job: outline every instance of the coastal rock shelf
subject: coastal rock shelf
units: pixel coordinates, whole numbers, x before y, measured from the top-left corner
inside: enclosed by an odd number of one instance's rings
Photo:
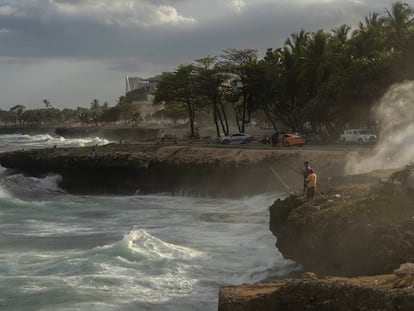
[[[10,169],[17,169],[29,175],[40,176],[51,174],[58,174],[62,176],[60,187],[72,193],[131,194],[138,192],[145,193],[164,192],[214,196],[241,196],[274,191],[288,191],[284,185],[288,184],[291,190],[299,190],[302,186],[302,178],[298,172],[302,168],[305,157],[318,168],[322,180],[333,174],[339,175],[343,173],[346,154],[342,151],[306,151],[296,149],[286,150],[214,147],[188,146],[160,146],[145,144],[113,144],[103,146],[76,148],[52,148],[37,150],[16,151],[0,154],[0,165]],[[278,172],[278,177],[273,173],[270,167]]]
[[[220,288],[218,311],[249,311],[253,310],[268,311],[346,311],[350,310],[355,311],[375,310],[380,311],[402,310],[409,311],[414,309],[414,291],[411,284],[397,285],[405,282],[401,277],[394,275],[380,275],[368,277],[347,278],[333,277],[323,277],[319,278],[314,275],[305,275],[303,278],[289,279],[251,285],[228,286]]]
[[[330,189],[318,194],[314,206],[309,206],[303,196],[291,195],[284,199],[275,201],[270,208],[270,228],[277,239],[277,247],[284,257],[301,263],[305,272],[301,277],[247,285],[225,286],[220,289],[219,300],[219,311],[272,310],[297,311],[394,310],[414,310],[414,215],[412,189],[401,190],[383,182],[393,175],[392,170],[380,170],[365,174],[332,178]],[[315,272],[322,277],[317,277]]]
[[[318,211],[304,206],[300,207],[300,200],[292,197],[283,201],[278,201],[270,207],[270,227],[273,233],[277,238],[277,247],[285,257],[301,263],[306,270],[327,275],[340,275],[345,276],[368,275],[387,273],[398,267],[402,262],[414,262],[414,221],[411,217],[400,222],[388,224],[375,218],[374,211],[368,222],[364,216],[357,217],[368,210],[354,211],[354,215],[349,215],[347,211],[340,211],[334,206]],[[387,200],[382,197],[366,197],[365,201],[369,204],[377,200]],[[397,214],[400,207],[395,208],[390,206],[389,214],[393,213],[393,208]],[[361,198],[361,202],[365,199]]]
[[[301,263],[305,270],[324,275],[330,275],[351,276],[390,273],[401,264],[407,262],[414,262],[414,220],[413,197],[408,193],[399,193],[387,192],[385,188],[381,188],[381,184],[375,184],[374,177],[367,174],[365,183],[362,183],[362,175],[353,183],[335,187],[324,193],[320,193],[316,200],[315,206],[309,207],[302,197],[290,196],[284,200],[277,200],[270,208],[270,229],[277,238],[277,247],[285,257]]]

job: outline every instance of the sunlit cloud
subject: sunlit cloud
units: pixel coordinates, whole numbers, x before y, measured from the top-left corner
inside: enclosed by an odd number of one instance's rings
[[[232,0],[230,1],[231,7],[232,7],[238,11],[241,11],[246,5],[245,1],[241,0]]]
[[[142,1],[124,1],[116,0],[110,1],[98,0],[72,1],[65,1],[49,0],[49,4],[60,14],[68,16],[88,16],[92,19],[95,19],[106,25],[119,25],[123,26],[146,25],[146,26],[153,25],[187,23],[195,22],[194,18],[180,15],[173,6]]]

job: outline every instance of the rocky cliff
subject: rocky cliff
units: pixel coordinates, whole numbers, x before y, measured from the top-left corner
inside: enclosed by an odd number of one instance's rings
[[[317,194],[316,204],[310,207],[302,196],[292,195],[283,200],[277,200],[270,208],[270,227],[277,240],[277,246],[285,258],[289,258],[301,263],[306,271],[302,277],[290,278],[262,283],[221,287],[219,297],[219,311],[273,310],[295,311],[396,310],[414,310],[414,264],[410,263],[414,261],[414,215],[412,189],[401,191],[401,184],[384,183],[384,179],[388,181],[390,176],[394,175],[392,171],[384,170],[356,176],[333,177],[330,181],[330,188]],[[317,272],[320,277],[309,271]]]
[[[343,182],[325,192],[319,193],[314,206],[309,206],[301,197],[291,196],[283,200],[276,201],[270,208],[270,229],[277,238],[277,246],[285,258],[289,258],[301,263],[305,270],[325,275],[337,275],[348,276],[381,274],[390,272],[402,263],[414,261],[414,211],[413,206],[414,200],[410,193],[390,191],[389,186],[378,183],[382,176],[390,175],[386,171],[343,178]]]

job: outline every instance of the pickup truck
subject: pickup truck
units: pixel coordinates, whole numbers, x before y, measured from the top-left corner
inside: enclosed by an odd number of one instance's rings
[[[372,143],[376,143],[377,139],[377,137],[375,134],[369,133],[369,131],[365,129],[349,129],[344,131],[344,133],[340,135],[340,141],[345,144],[349,143],[366,144]]]

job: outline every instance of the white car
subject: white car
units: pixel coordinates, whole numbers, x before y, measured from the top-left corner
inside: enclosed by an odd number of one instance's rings
[[[252,137],[248,134],[244,133],[237,133],[235,134],[229,135],[222,137],[218,137],[216,141],[217,143],[226,144],[234,142],[238,142],[243,144],[248,143],[252,141]]]
[[[371,143],[372,144],[377,142],[377,137],[376,135],[369,132],[368,130],[364,129],[349,129],[344,131],[344,133],[340,135],[340,141],[344,144],[350,143],[367,144]]]

